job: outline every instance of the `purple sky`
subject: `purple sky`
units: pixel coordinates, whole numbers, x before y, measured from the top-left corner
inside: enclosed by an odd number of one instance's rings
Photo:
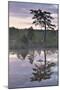
[[[46,10],[52,13],[53,17],[55,17],[55,21],[52,22],[55,22],[56,26],[57,24],[58,10],[58,5],[56,4],[48,4],[34,3],[20,2],[11,2],[13,1],[9,2],[9,26],[13,26],[19,28],[27,28],[31,26],[32,26],[32,16],[30,13],[30,10],[33,9],[39,9]],[[34,24],[33,26],[35,28],[40,28],[38,26],[36,27]]]

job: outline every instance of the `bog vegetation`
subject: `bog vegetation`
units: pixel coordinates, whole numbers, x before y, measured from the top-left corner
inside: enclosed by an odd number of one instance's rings
[[[12,27],[10,28],[9,29],[9,46],[10,50],[17,49],[24,49],[28,48],[26,49],[30,48],[29,49],[34,48],[38,49],[36,48],[42,48],[43,50],[44,46],[44,30],[36,30],[31,27],[27,29],[19,29]],[[46,48],[58,48],[58,30],[47,30],[46,35]]]

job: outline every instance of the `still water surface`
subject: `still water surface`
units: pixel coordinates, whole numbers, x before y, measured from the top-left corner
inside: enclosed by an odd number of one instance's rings
[[[54,85],[58,85],[58,50],[48,50],[46,51],[47,55],[46,54],[47,59],[47,63],[55,63],[55,65],[52,65],[52,64],[49,66],[48,67],[46,70],[46,71],[45,73],[45,69],[41,67],[44,67],[44,51],[42,50],[33,50],[35,51],[30,50],[27,52],[28,51],[24,52],[25,51],[21,52],[21,51],[17,53],[11,54],[10,52],[9,57],[9,88],[13,88],[26,87],[41,86],[47,86]],[[36,67],[37,66],[39,67]]]

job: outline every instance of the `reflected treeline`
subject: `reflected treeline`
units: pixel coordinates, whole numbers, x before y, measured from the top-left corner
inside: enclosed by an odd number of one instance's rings
[[[31,81],[40,81],[48,79],[50,79],[52,74],[55,73],[50,69],[56,65],[56,64],[52,62],[47,62],[47,66],[45,66],[45,64],[39,66],[35,64],[35,68],[33,68],[32,76],[33,75],[31,78]]]
[[[44,50],[41,50],[37,49],[38,50],[34,49],[21,49],[19,50],[14,50],[12,54],[16,53],[17,57],[19,58],[17,59],[24,60],[25,60],[26,56],[28,58],[30,63],[33,64],[35,56],[39,55],[40,58],[41,52],[42,51],[43,51],[43,58],[44,56]],[[58,50],[51,49],[53,50],[46,50],[46,54],[49,54],[50,55],[56,52]],[[38,61],[40,62],[43,61],[39,59]],[[37,52],[37,55],[35,55],[35,52]],[[45,64],[45,59],[44,62]]]
[[[22,56],[22,59],[25,59],[26,55],[27,57],[28,52],[27,48],[26,50],[24,49],[21,50],[16,52],[18,58],[21,59]]]
[[[21,49],[23,50],[15,50],[14,53],[11,54],[17,53],[16,54],[18,58],[18,59],[23,60],[25,60],[26,56],[28,58],[30,63],[33,64],[34,59],[35,55],[34,54],[35,50]]]
[[[52,71],[52,67],[53,67],[57,64],[51,61],[47,61],[46,59],[46,65],[44,60],[44,63],[43,60],[39,59],[40,60],[35,60],[39,63],[34,63],[34,68],[32,68],[32,77],[29,79],[32,81],[39,81],[39,82],[43,80],[50,79],[52,74],[55,73]],[[21,49],[23,50],[18,50],[14,52],[16,53],[18,58],[21,60],[25,60],[26,56],[27,57],[31,65],[32,64],[33,64],[35,56],[36,56],[35,53],[36,51],[40,58],[41,50],[36,49],[38,50],[34,49],[29,49],[31,50],[25,49]],[[45,53],[50,54],[57,52],[56,51],[56,50],[52,49],[54,50],[46,50],[47,52]],[[43,51],[44,53],[44,50]],[[13,54],[14,54],[14,53],[13,52]]]

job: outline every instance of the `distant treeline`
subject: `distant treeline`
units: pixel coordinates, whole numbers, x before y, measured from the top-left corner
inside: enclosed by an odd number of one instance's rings
[[[34,48],[44,48],[44,30],[34,29],[31,27],[27,29],[19,29],[12,27],[10,27],[9,30],[9,49],[21,49]],[[46,48],[58,48],[58,30],[47,30],[46,35]]]

